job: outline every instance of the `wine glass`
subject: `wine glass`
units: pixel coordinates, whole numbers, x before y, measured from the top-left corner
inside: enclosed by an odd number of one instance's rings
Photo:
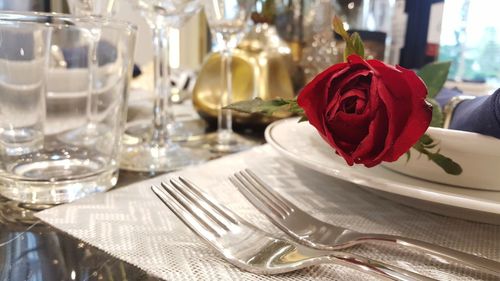
[[[87,123],[82,127],[72,130],[65,134],[58,137],[61,141],[89,145],[95,145],[100,138],[107,133],[107,128],[101,125],[97,119],[99,108],[99,91],[95,89],[101,88],[99,80],[103,77],[97,77],[99,72],[98,52],[99,48],[106,48],[105,39],[101,38],[101,33],[99,28],[89,28],[88,62],[90,73],[89,78],[92,82],[89,88],[86,111]],[[72,14],[81,17],[101,17],[103,18],[112,16],[115,12],[116,4],[116,0],[67,0],[68,5]],[[55,57],[64,57],[63,50],[56,45],[51,46],[51,55]]]
[[[209,142],[211,151],[218,153],[230,153],[242,150],[257,144],[233,132],[232,127],[232,116],[231,111],[222,108],[231,103],[232,95],[231,60],[233,50],[237,45],[242,37],[247,26],[247,20],[255,1],[251,0],[202,0],[203,5],[210,29],[220,49],[221,57],[221,88],[218,117],[218,129],[216,133]]]
[[[210,157],[209,152],[198,148],[183,146],[173,141],[172,134],[175,130],[176,126],[172,115],[170,93],[170,77],[168,36],[170,28],[180,26],[200,9],[198,0],[136,0],[137,7],[153,31],[154,58],[154,85],[155,97],[153,109],[153,121],[131,123],[126,128],[122,151],[121,168],[134,171],[147,172],[166,172],[205,161]]]

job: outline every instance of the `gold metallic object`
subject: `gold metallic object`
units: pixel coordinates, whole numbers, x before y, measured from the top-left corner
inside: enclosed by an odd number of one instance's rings
[[[268,100],[280,97],[290,99],[294,97],[291,74],[293,70],[293,64],[290,49],[278,36],[274,27],[264,24],[257,24],[253,29],[242,41],[233,53],[231,69],[233,90],[232,102],[252,99],[258,97]],[[206,59],[201,69],[193,91],[193,104],[202,117],[209,119],[217,117],[221,91],[221,59],[219,53],[210,53]],[[266,124],[276,119],[287,115],[278,115],[274,118],[235,112],[233,116],[235,122],[242,124]]]

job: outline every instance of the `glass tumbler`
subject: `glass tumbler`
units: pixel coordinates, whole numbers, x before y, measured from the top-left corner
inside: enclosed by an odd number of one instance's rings
[[[88,194],[107,190],[116,184],[118,175],[118,155],[126,118],[126,106],[135,40],[135,27],[130,24],[99,18],[37,13],[19,13],[1,12],[0,17],[0,194],[10,199],[26,203],[39,204],[57,204],[72,201]]]

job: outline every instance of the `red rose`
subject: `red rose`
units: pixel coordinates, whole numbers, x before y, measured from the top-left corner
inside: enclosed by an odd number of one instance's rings
[[[318,75],[302,90],[298,98],[298,105],[303,108],[310,123],[317,129],[320,134],[346,161],[350,165],[356,163],[371,167],[385,161],[390,162],[395,161],[415,144],[428,128],[432,117],[432,110],[425,100],[427,93],[426,85],[414,72],[398,66],[394,67],[377,60],[364,60],[356,55],[351,55],[346,63],[335,64]]]

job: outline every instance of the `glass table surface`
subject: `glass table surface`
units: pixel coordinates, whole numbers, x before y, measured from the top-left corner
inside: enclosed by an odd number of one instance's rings
[[[115,258],[100,250],[68,235],[57,229],[51,227],[33,217],[33,213],[38,211],[31,206],[20,204],[0,197],[0,281],[30,281],[83,280],[159,280],[134,266]],[[148,178],[146,175],[121,171],[119,181],[115,189]]]

